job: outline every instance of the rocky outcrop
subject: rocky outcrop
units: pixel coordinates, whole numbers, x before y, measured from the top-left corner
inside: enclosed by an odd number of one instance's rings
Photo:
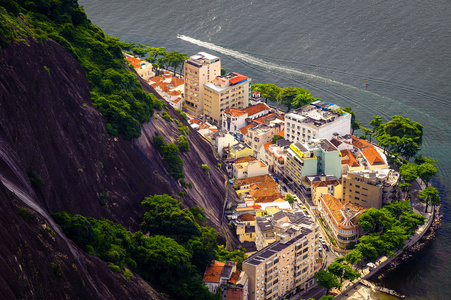
[[[143,135],[132,142],[110,136],[106,133],[103,116],[93,107],[90,100],[89,85],[84,70],[72,56],[55,42],[49,40],[44,44],[31,40],[27,44],[18,43],[0,52],[0,181],[9,186],[1,186],[0,201],[3,204],[1,225],[11,224],[8,230],[2,230],[0,237],[3,241],[0,251],[1,266],[12,263],[0,276],[0,281],[6,284],[2,287],[12,299],[26,297],[25,290],[38,294],[41,287],[43,293],[53,286],[60,286],[54,294],[54,298],[90,298],[91,294],[103,299],[122,294],[126,298],[139,298],[150,287],[141,281],[132,286],[119,274],[112,273],[106,265],[97,259],[84,254],[62,236],[44,215],[59,211],[65,211],[98,218],[103,217],[120,223],[130,230],[138,230],[143,212],[140,203],[145,196],[165,193],[177,197],[180,190],[188,193],[181,201],[187,206],[200,205],[205,209],[209,223],[232,245],[239,243],[222,220],[222,210],[226,193],[226,177],[217,167],[217,161],[209,145],[193,130],[189,137],[191,152],[183,153],[185,180],[194,184],[191,189],[185,189],[168,174],[158,152],[153,147],[151,141],[156,130],[165,137],[166,141],[175,141],[180,133],[175,122],[169,123],[158,117],[143,125]],[[39,271],[60,260],[63,277],[55,277],[52,270]],[[31,211],[32,219],[26,220],[16,214],[19,208],[27,208]],[[31,186],[27,173],[41,178],[43,183]],[[176,111],[169,108],[169,115],[184,122]],[[79,281],[73,283],[71,277],[81,273],[81,269],[85,270]],[[20,250],[29,267],[23,269],[26,262],[18,263]],[[200,166],[205,163],[210,166],[210,174],[206,174]],[[33,276],[38,276],[45,272],[44,280],[32,281]],[[43,223],[55,232],[57,236],[50,236]],[[16,196],[10,191],[13,186],[23,197]],[[23,293],[14,294],[21,284]],[[34,205],[24,202],[24,194]],[[21,276],[29,281],[16,281]],[[76,297],[69,297],[69,293],[78,293]],[[82,263],[75,260],[81,256]],[[79,271],[74,271],[73,263]]]

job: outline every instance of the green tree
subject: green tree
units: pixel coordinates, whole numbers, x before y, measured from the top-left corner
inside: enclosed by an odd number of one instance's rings
[[[294,197],[290,194],[286,194],[285,200],[289,202],[290,205],[292,205],[295,201]]]
[[[438,172],[438,170],[435,164],[434,163],[426,162],[421,164],[417,166],[418,177],[420,177],[426,186],[428,186],[430,181]]]
[[[428,186],[422,191],[418,193],[418,195],[419,201],[426,204],[425,208],[425,212],[427,212],[428,206],[429,205],[435,206],[440,204],[440,197],[436,188],[432,186]]]
[[[285,138],[282,136],[278,135],[274,135],[272,138],[272,142],[275,143],[277,142],[277,140]]]
[[[403,157],[407,160],[415,156],[415,155],[419,150],[422,143],[423,131],[423,126],[419,123],[403,117],[402,116],[394,115],[390,121],[384,124],[380,124],[377,130],[376,139],[384,148],[390,154],[395,157],[399,155]]]
[[[328,294],[331,288],[340,288],[341,284],[335,275],[330,272],[324,270],[320,270],[314,277],[320,287],[326,288],[327,292],[325,293]]]
[[[265,98],[270,101],[275,102],[277,101],[277,95],[281,92],[281,88],[273,84],[261,84],[257,83],[252,85],[251,90],[254,91],[258,91],[260,92],[262,97]]]
[[[401,165],[399,170],[400,172],[400,174],[404,180],[405,181],[409,183],[415,181],[418,176],[418,165],[412,164],[405,164]]]
[[[352,130],[351,134],[354,135],[354,131],[358,129],[360,129],[361,122],[357,122],[356,120],[356,116],[355,112],[352,111],[351,107],[348,106],[343,108],[343,111],[348,113],[351,114],[351,130]]]
[[[327,268],[327,272],[328,271],[333,274],[338,278],[340,278],[340,283],[342,283],[343,279],[346,280],[350,280],[351,282],[355,280],[360,277],[360,273],[356,270],[353,270],[351,266],[350,265],[345,263],[341,263],[337,261],[333,261]]]
[[[221,76],[226,75],[226,69],[225,68],[221,68]]]
[[[370,208],[362,213],[362,214],[358,219],[359,224],[360,224],[365,232],[370,233],[377,232],[388,229],[395,223],[395,219],[388,211],[384,210],[378,210],[374,208]]]
[[[142,202],[145,211],[143,223],[141,225],[144,232],[148,232],[152,235],[156,235],[160,234],[172,238],[180,243],[185,243],[194,237],[198,237],[202,236],[200,227],[195,220],[195,218],[191,212],[187,209],[181,209],[177,200],[167,195],[153,195],[145,198]]]
[[[172,53],[167,54],[167,56],[166,57],[169,62],[169,63],[174,69],[174,76],[176,76],[176,69],[181,65],[189,58],[186,54],[175,51],[170,52]]]
[[[181,153],[182,152],[186,152],[190,151],[190,146],[187,137],[183,135],[180,135],[177,140],[177,145]]]

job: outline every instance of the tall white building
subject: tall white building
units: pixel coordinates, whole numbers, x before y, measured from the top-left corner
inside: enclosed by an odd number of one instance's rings
[[[342,112],[338,106],[318,100],[300,108],[291,113],[285,115],[285,134],[284,138],[294,143],[296,142],[305,143],[315,139],[325,138],[330,140],[337,135],[341,135],[350,134],[351,130],[351,115],[347,113]]]

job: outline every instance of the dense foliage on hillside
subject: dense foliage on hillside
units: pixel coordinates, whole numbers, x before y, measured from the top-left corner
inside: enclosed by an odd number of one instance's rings
[[[245,257],[245,251],[241,249],[230,252],[217,244],[217,231],[210,227],[199,225],[198,221],[205,220],[205,216],[200,206],[191,210],[183,209],[177,200],[167,195],[153,195],[145,198],[142,204],[146,211],[142,225],[142,231],[131,233],[122,226],[105,219],[96,219],[79,215],[71,215],[65,212],[54,213],[52,216],[64,233],[80,247],[89,253],[97,256],[108,263],[115,272],[122,272],[128,280],[131,274],[128,269],[133,270],[159,290],[168,294],[175,299],[215,299],[213,295],[203,286],[201,277],[208,263],[214,259],[223,260],[234,260],[241,264]]]
[[[91,86],[91,97],[94,105],[104,115],[108,132],[113,135],[121,134],[128,139],[132,139],[141,135],[140,124],[149,120],[153,113],[154,108],[161,109],[161,103],[154,95],[145,93],[142,88],[134,73],[127,69],[118,39],[107,35],[98,27],[91,23],[77,1],[63,0],[22,1],[0,0],[0,6],[4,7],[9,14],[4,11],[0,11],[0,47],[7,47],[11,42],[18,41],[26,42],[26,38],[33,38],[45,42],[47,38],[54,40],[71,53],[81,64],[85,70]]]

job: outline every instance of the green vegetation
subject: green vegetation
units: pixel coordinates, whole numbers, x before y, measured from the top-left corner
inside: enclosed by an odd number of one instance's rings
[[[51,263],[52,268],[54,273],[56,277],[61,278],[62,278],[62,270],[60,266],[61,265],[59,265],[55,263]]]
[[[273,84],[261,84],[257,83],[252,85],[252,91],[260,91],[262,97],[274,102],[277,102],[286,106],[288,112],[293,108],[295,109],[301,107],[314,101],[320,99],[313,98],[311,94],[307,89],[296,87],[287,87],[281,88]]]
[[[203,167],[204,172],[208,174],[210,169],[208,165],[206,164],[202,164],[202,169]]]
[[[64,212],[51,214],[64,233],[85,251],[102,259],[116,272],[122,272],[127,280],[131,280],[131,273],[129,269],[137,273],[160,291],[168,294],[174,299],[214,299],[214,295],[210,293],[202,284],[202,275],[207,264],[213,259],[243,261],[245,257],[245,251],[241,249],[229,252],[222,247],[217,245],[217,233],[213,228],[199,225],[195,219],[205,217],[203,210],[198,207],[194,207],[190,210],[182,209],[180,204],[174,199],[167,195],[153,195],[145,198],[142,204],[145,210],[144,220],[141,227],[150,237],[146,237],[141,231],[132,233],[121,226],[105,219],[97,219],[75,215],[71,215]]]
[[[180,156],[179,151],[179,147],[173,143],[165,144],[164,138],[156,133],[157,134],[153,139],[153,143],[158,152],[159,151],[162,156],[164,161],[168,168],[169,173],[174,179],[178,180],[184,178],[183,167],[183,160]],[[182,149],[186,150],[186,145],[183,146],[184,143],[182,141]],[[189,150],[189,142],[188,144],[188,152]]]
[[[402,157],[408,161],[410,158],[414,157],[419,150],[422,143],[423,131],[423,125],[404,117],[396,115],[391,118],[393,119],[386,123],[382,123],[378,115],[372,121],[376,131],[374,135],[380,146],[382,146],[387,154],[393,158]]]
[[[325,288],[327,290],[326,294],[328,294],[331,289],[334,288],[340,288],[342,285],[336,276],[330,272],[329,272],[325,270],[320,270],[319,272],[315,274],[314,278],[316,279],[318,286]]]
[[[37,172],[30,170],[26,172],[28,173],[27,174],[31,183],[35,188],[39,188],[43,186],[44,185],[44,181],[39,175]]]
[[[180,152],[186,152],[190,151],[190,146],[188,140],[185,135],[180,135],[177,140],[177,145],[179,149]]]
[[[285,138],[282,136],[278,135],[274,135],[272,138],[272,142],[275,143],[277,142],[277,140]]]
[[[167,112],[164,112],[162,116],[162,118],[168,122],[172,122],[173,120]]]
[[[379,210],[372,208],[366,210],[358,220],[367,235],[361,237],[359,242],[352,251],[346,254],[345,258],[347,262],[354,264],[360,263],[364,260],[368,262],[373,262],[379,257],[383,255],[393,256],[395,250],[400,249],[404,246],[404,242],[415,233],[416,229],[424,223],[425,218],[418,214],[414,214],[408,200],[405,201],[393,202]]]
[[[285,200],[289,202],[290,205],[292,205],[295,201],[294,197],[290,194],[286,194]]]
[[[436,188],[432,186],[428,186],[422,191],[418,193],[419,201],[426,204],[425,208],[425,212],[427,212],[428,206],[429,205],[435,206],[440,204],[440,197]]]
[[[28,208],[19,208],[17,212],[23,219],[28,220],[31,216],[30,212]]]
[[[186,121],[188,119],[187,114],[184,112],[183,112],[180,110],[176,108],[175,111],[178,112]]]
[[[118,39],[106,35],[103,31],[88,20],[84,11],[76,1],[64,1],[60,0],[48,1],[10,1],[0,0],[0,6],[4,6],[7,12],[0,10],[0,47],[5,48],[13,41],[24,40],[34,38],[43,42],[49,38],[55,41],[67,50],[78,60],[85,70],[91,86],[91,98],[95,107],[105,116],[107,132],[112,135],[123,135],[127,140],[141,136],[140,124],[149,120],[153,113],[154,108],[161,109],[161,102],[152,94],[146,94],[137,79],[136,74],[127,69]]]

